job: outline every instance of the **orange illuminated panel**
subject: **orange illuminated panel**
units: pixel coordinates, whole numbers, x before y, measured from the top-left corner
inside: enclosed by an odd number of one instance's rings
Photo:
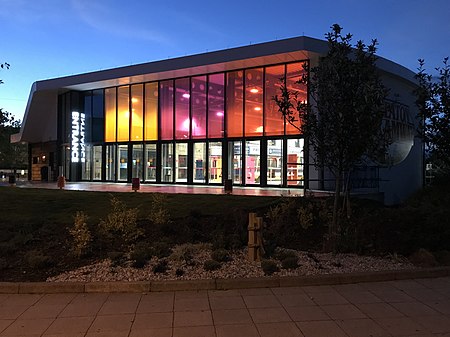
[[[152,83],[146,83],[145,88],[145,140],[158,140],[158,85],[157,81]]]
[[[116,142],[116,88],[109,88],[105,90],[105,142]]]
[[[263,68],[257,68],[255,69],[249,69],[245,71],[245,136],[259,136],[263,134]]]
[[[299,81],[302,75],[305,71],[303,67],[303,62],[287,64],[286,83],[287,89],[297,92],[298,96],[297,97],[298,100],[307,101],[307,89],[305,84],[299,84],[295,82]],[[286,134],[299,134],[299,130],[297,128],[286,122]],[[299,120],[298,112],[295,109],[295,120],[294,125],[300,128],[301,126],[301,120]],[[293,102],[294,106],[297,105]]]
[[[281,113],[279,112],[278,107],[273,98],[276,95],[280,96],[281,93],[280,88],[283,79],[285,75],[285,65],[279,65],[265,68],[265,86],[264,90],[265,116],[265,135],[284,135],[284,119]]]
[[[227,106],[226,117],[226,123],[227,133],[228,137],[239,137],[243,136],[243,71],[236,71],[227,73],[226,108]]]
[[[143,84],[136,85],[131,85],[131,104],[132,110],[131,119],[131,141],[142,141],[143,137]]]
[[[130,116],[129,107],[129,86],[123,86],[118,88],[118,98],[117,121],[117,142],[125,141],[129,141],[129,120]]]

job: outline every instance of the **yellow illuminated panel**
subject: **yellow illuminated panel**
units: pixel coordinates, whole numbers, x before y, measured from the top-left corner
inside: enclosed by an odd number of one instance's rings
[[[110,88],[105,90],[105,142],[116,142],[116,88]]]
[[[141,84],[131,86],[131,105],[132,109],[131,120],[131,141],[142,141],[143,137],[143,85]]]
[[[158,82],[153,83],[147,83],[145,86],[145,140],[158,140]]]
[[[129,86],[123,86],[118,88],[118,98],[117,121],[117,142],[125,141],[129,141],[129,120],[130,116],[129,109]]]

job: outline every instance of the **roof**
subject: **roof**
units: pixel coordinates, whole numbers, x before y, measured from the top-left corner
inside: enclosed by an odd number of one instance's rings
[[[31,143],[52,141],[57,139],[57,108],[58,94],[71,90],[77,90],[82,91],[121,85],[146,82],[208,73],[228,71],[232,70],[315,58],[326,53],[328,45],[326,41],[303,36],[239,47],[158,61],[122,67],[45,80],[36,82],[32,85],[20,133],[12,136],[12,142],[26,141]],[[382,70],[392,73],[409,81],[413,81],[413,72],[395,63],[379,57],[378,65]]]

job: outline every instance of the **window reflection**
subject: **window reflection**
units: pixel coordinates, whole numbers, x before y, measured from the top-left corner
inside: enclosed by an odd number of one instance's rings
[[[227,75],[227,96],[226,100],[227,108],[226,114],[227,128],[227,133],[228,137],[239,137],[243,135],[243,71],[236,71],[234,72],[229,72]]]
[[[245,136],[255,136],[262,135],[263,131],[263,69],[261,68],[245,70]]]

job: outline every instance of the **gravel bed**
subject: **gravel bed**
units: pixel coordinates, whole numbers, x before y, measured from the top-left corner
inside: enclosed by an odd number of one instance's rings
[[[165,273],[155,273],[153,270],[160,260],[154,256],[143,268],[133,268],[131,261],[120,266],[115,265],[108,259],[48,278],[46,282],[77,282],[140,281],[183,280],[212,279],[218,278],[225,279],[240,278],[267,277],[262,270],[260,262],[250,262],[247,258],[247,249],[230,253],[231,260],[223,263],[219,270],[207,271],[203,268],[204,262],[211,259],[211,250],[203,246],[198,248],[188,261],[178,258],[170,257],[165,259],[168,263],[168,267]],[[373,271],[401,270],[415,268],[406,258],[395,256],[380,257],[362,256],[351,254],[311,253],[301,251],[294,251],[298,259],[299,268],[291,269],[281,269],[281,261],[275,260],[281,270],[271,276],[298,276]],[[182,269],[183,274],[179,275]]]

